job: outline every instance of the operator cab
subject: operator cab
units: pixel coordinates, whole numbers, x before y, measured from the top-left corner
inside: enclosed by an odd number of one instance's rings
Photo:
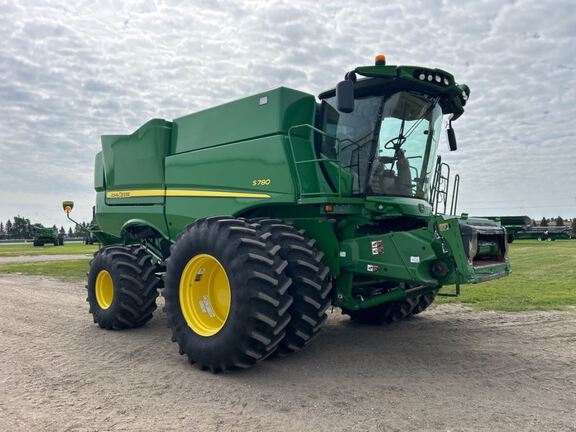
[[[443,114],[452,114],[453,120],[461,114],[469,91],[467,87],[455,84],[452,76],[443,71],[433,70],[432,74],[421,68],[405,66],[386,66],[377,58],[377,65],[373,67],[361,67],[346,75],[346,82],[349,93],[343,98],[338,95],[342,82],[336,89],[321,93],[320,120],[319,127],[331,137],[318,136],[317,149],[321,155],[339,162],[341,167],[352,176],[352,195],[382,195],[410,197],[429,200],[430,196],[441,129]],[[356,73],[366,75],[365,79],[355,80]],[[455,139],[450,138],[451,149],[455,149]]]

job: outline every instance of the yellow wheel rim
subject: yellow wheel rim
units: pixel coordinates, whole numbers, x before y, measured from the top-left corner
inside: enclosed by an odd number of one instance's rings
[[[109,272],[105,270],[101,270],[98,274],[96,280],[95,289],[96,299],[98,304],[101,309],[108,309],[111,305],[113,301],[114,297],[114,285],[111,276]]]
[[[188,326],[197,334],[203,336],[211,336],[219,332],[224,326],[228,317],[231,305],[231,288],[226,272],[220,262],[212,256],[207,254],[201,254],[194,257],[188,262],[181,275],[179,290],[179,297],[181,309]]]

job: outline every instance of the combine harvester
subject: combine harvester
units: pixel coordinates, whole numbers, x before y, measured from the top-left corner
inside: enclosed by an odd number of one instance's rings
[[[33,242],[33,246],[38,247],[44,246],[46,244],[52,244],[55,246],[64,246],[64,234],[59,234],[57,228],[47,228],[40,224],[34,224],[32,227],[34,234]]]
[[[505,229],[491,220],[445,215],[450,169],[436,156],[444,115],[450,116],[448,138],[451,150],[457,149],[451,122],[462,116],[470,91],[446,71],[422,67],[386,65],[384,57],[379,55],[374,66],[356,67],[335,88],[320,94],[318,101],[313,95],[282,87],[170,121],[153,119],[130,135],[102,136],[102,151],[95,156],[96,205],[91,233],[103,246],[92,261],[88,277],[88,300],[94,321],[107,330],[141,326],[153,317],[159,288],[164,287],[165,309],[173,339],[191,362],[214,372],[250,367],[272,354],[285,355],[301,349],[318,334],[331,304],[355,320],[372,323],[392,322],[420,313],[432,303],[441,286],[477,283],[505,276],[510,272]]]

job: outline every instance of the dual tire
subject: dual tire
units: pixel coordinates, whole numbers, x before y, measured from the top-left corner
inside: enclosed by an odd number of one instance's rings
[[[329,271],[321,262],[322,256],[304,236],[292,226],[273,219],[247,220],[228,217],[214,217],[199,220],[187,227],[174,244],[166,264],[165,288],[164,293],[168,326],[172,331],[172,340],[179,345],[180,352],[201,368],[217,372],[250,367],[273,354],[284,355],[302,348],[317,334],[326,317],[325,311],[330,302],[331,284],[328,275]]]
[[[252,220],[274,245],[280,246],[279,256],[287,262],[285,273],[293,280],[288,292],[293,297],[293,304],[290,309],[291,320],[286,330],[286,336],[278,347],[276,354],[282,356],[298,351],[304,347],[316,337],[327,318],[326,311],[331,304],[332,282],[329,276],[330,270],[322,261],[324,254],[314,247],[316,240],[306,238],[303,230],[298,230],[292,225],[277,219],[262,218]]]

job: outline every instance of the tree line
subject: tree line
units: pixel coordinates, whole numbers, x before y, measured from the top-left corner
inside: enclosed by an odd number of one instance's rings
[[[29,219],[19,216],[15,216],[13,220],[9,219],[4,223],[0,221],[0,239],[32,239],[34,236],[34,224],[31,223]],[[565,226],[565,219],[559,216],[558,217],[548,219],[544,217],[538,222],[536,220],[532,220],[532,224],[535,226]],[[66,234],[70,237],[83,237],[84,233],[81,227],[77,225],[74,226],[74,230],[71,226],[66,233],[66,231],[62,225],[58,230],[56,225],[51,226],[61,234]],[[576,235],[576,217],[571,220],[570,228],[573,235]],[[85,228],[89,225],[85,222],[80,223],[83,228]]]
[[[35,232],[35,225],[42,225],[40,224],[34,224],[27,218],[16,216],[12,219],[9,219],[5,222],[0,221],[0,239],[33,239]],[[74,228],[70,227],[67,232],[62,225],[59,229],[55,224],[52,228],[57,229],[60,234],[68,235],[70,237],[83,237],[84,233],[81,227],[76,225],[75,224]],[[85,228],[88,226],[86,222],[82,222],[81,226]]]
[[[550,226],[566,226],[565,222],[569,222],[572,231],[576,234],[576,218],[572,218],[571,222],[559,216],[557,217],[548,219],[544,217],[538,223],[536,220],[532,220],[532,225],[535,226],[547,227]]]

